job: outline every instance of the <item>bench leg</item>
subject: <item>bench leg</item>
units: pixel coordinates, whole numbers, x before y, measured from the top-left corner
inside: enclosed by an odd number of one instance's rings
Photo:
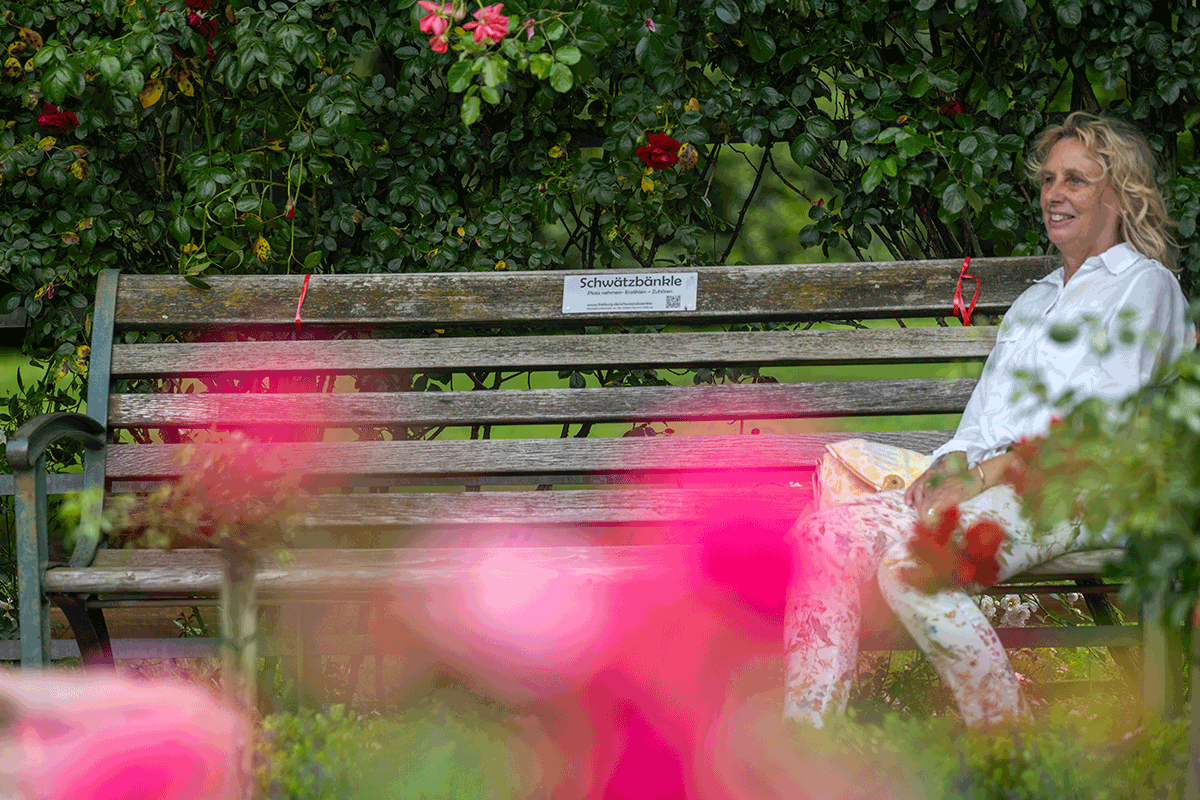
[[[1100,580],[1079,578],[1074,581],[1082,592],[1087,607],[1092,616],[1094,624],[1110,626],[1122,624],[1119,612],[1107,594],[1095,592],[1091,593],[1086,592],[1087,587],[1101,585]],[[1136,685],[1141,680],[1142,674],[1138,659],[1137,648],[1125,646],[1109,646],[1108,651],[1128,681]]]
[[[1178,717],[1182,706],[1182,631],[1165,624],[1163,600],[1159,597],[1145,604],[1142,610],[1143,648],[1143,689],[1144,711],[1149,720],[1168,720]]]
[[[56,595],[54,601],[66,616],[74,635],[84,664],[88,666],[100,666],[115,668],[110,639],[102,610],[90,607],[84,597],[77,595]]]
[[[14,475],[15,491],[15,515],[18,575],[19,618],[22,669],[36,669],[50,666],[50,606],[44,590],[44,574],[48,564],[45,459],[40,458],[32,472],[22,471]]]

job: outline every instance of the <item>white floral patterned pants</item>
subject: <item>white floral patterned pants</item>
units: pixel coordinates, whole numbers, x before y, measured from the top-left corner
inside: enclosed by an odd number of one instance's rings
[[[909,550],[917,515],[904,501],[902,489],[863,497],[800,519],[788,534],[796,555],[793,579],[788,592],[785,621],[786,675],[785,716],[821,728],[827,716],[844,713],[856,668],[863,584],[875,577],[885,600],[952,691],[965,722],[977,727],[1027,717],[1028,709],[1007,653],[968,589],[922,590],[907,584],[902,576],[915,565]],[[997,557],[1001,581],[1062,553],[1095,546],[1079,524],[1067,523],[1035,536],[1011,487],[999,485],[961,504],[961,529],[986,516],[1003,525],[1009,536]]]

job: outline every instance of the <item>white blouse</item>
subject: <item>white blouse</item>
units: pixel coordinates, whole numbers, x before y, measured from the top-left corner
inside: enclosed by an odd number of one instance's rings
[[[1061,267],[1022,292],[1004,317],[994,346],[953,438],[935,451],[934,456],[964,450],[970,466],[992,457],[1021,439],[1045,435],[1054,416],[1064,414],[1072,404],[1090,397],[1120,401],[1151,380],[1157,368],[1174,362],[1188,348],[1195,346],[1195,328],[1185,320],[1187,303],[1174,274],[1159,262],[1145,257],[1123,242],[1100,255],[1087,259],[1065,285]],[[1055,341],[1073,328],[1078,332],[1070,341]],[[1059,403],[1069,391],[1074,393],[1066,404]]]

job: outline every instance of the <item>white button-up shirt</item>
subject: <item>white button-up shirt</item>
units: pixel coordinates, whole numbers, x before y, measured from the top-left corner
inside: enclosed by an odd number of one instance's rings
[[[1037,282],[1019,296],[1003,319],[997,340],[953,438],[934,452],[934,456],[964,450],[971,465],[993,457],[1021,439],[1046,435],[1053,416],[1063,414],[1074,403],[1090,397],[1120,401],[1150,381],[1158,367],[1171,363],[1195,343],[1195,330],[1185,319],[1187,304],[1174,274],[1159,262],[1145,257],[1123,242],[1100,255],[1087,259],[1066,284],[1062,267]],[[1078,333],[1068,341],[1057,341],[1073,328]],[[1073,393],[1066,406],[1060,402],[1068,392]]]

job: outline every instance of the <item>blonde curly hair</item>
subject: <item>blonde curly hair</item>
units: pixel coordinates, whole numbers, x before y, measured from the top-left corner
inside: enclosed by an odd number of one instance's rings
[[[1107,178],[1117,193],[1119,207],[1119,237],[1143,255],[1157,260],[1174,271],[1179,271],[1176,262],[1177,245],[1169,230],[1175,223],[1168,214],[1156,181],[1157,164],[1146,139],[1136,128],[1122,120],[1098,116],[1078,110],[1067,116],[1063,123],[1049,127],[1035,141],[1026,160],[1028,177],[1036,184],[1044,162],[1052,147],[1063,138],[1078,139],[1102,168],[1103,177]]]

